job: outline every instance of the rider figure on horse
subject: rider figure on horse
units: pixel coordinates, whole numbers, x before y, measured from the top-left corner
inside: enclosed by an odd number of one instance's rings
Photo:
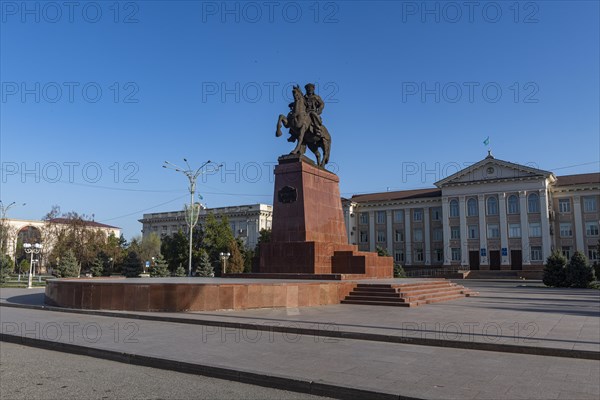
[[[304,97],[307,110],[311,118],[312,122],[312,126],[314,130],[314,134],[317,136],[321,136],[322,120],[320,116],[324,108],[325,104],[321,97],[315,93],[315,85],[309,82],[305,87],[306,93]]]
[[[315,93],[315,84],[309,83],[305,85],[306,94],[304,96],[304,101],[306,109],[312,121],[311,125],[311,129],[313,133],[316,137],[322,137],[321,129],[323,125],[322,122],[321,114],[324,108],[325,104],[321,97]],[[294,105],[294,102],[289,104],[290,109],[292,109]],[[295,141],[294,137],[287,140],[290,141]]]

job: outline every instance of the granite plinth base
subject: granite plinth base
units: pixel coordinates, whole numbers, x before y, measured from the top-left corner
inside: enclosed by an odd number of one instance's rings
[[[357,246],[348,244],[339,188],[339,179],[335,174],[318,167],[302,158],[287,156],[280,159],[280,163],[275,169],[275,188],[271,242],[261,244],[260,251],[259,272],[263,274],[323,274],[355,275],[361,278],[393,278],[393,259],[389,257],[378,257],[376,253],[359,252]]]
[[[60,279],[48,281],[45,293],[45,302],[49,305],[76,309],[179,312],[184,311],[213,311],[217,310],[312,306],[338,304],[357,286],[356,282],[333,281],[301,282],[273,282],[247,279],[239,283],[231,279],[207,278],[184,278],[180,279],[140,278],[114,279]]]
[[[355,279],[354,275],[364,278],[393,278],[393,262],[391,257],[380,257],[375,253],[357,251],[355,245],[339,245],[330,243],[308,242],[292,242],[290,243],[267,243],[261,246],[261,260],[260,273],[281,275],[290,274],[310,274],[323,275],[327,274],[346,275],[353,275],[351,279]]]

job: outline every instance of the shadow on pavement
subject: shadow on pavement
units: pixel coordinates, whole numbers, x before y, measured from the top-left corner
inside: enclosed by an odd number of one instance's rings
[[[31,293],[27,294],[8,297],[4,300],[8,303],[28,305],[44,305],[45,293],[41,292],[42,293]]]

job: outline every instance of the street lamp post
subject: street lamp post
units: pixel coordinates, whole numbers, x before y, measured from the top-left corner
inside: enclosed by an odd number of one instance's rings
[[[25,252],[29,254],[31,254],[30,267],[28,281],[28,288],[31,289],[32,287],[32,274],[33,262],[34,254],[36,254],[40,253],[43,246],[41,244],[37,243],[36,244],[24,243],[23,246]]]
[[[187,171],[167,161],[164,162],[163,168],[173,169],[177,172],[181,172],[188,178],[189,182],[190,202],[189,219],[188,223],[189,229],[189,253],[188,274],[191,278],[192,268],[192,248],[193,228],[195,227],[197,220],[194,223],[194,212],[195,208],[193,199],[196,191],[196,182],[198,177],[203,173],[202,169],[210,163],[211,163],[210,159],[197,169],[193,170],[190,166],[185,158],[183,159],[187,167]],[[217,171],[221,166],[222,165],[217,165]],[[199,213],[198,209],[197,213]]]
[[[221,260],[222,264],[222,275],[225,275],[226,271],[227,264],[228,258],[229,258],[231,254],[228,252],[221,252],[220,255]]]

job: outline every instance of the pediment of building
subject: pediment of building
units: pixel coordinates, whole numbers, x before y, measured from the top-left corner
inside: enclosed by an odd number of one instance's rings
[[[542,170],[529,166],[512,163],[497,159],[490,155],[486,158],[450,176],[435,183],[438,188],[456,185],[461,185],[478,184],[490,182],[495,182],[508,180],[545,179],[549,177],[554,177],[551,172]]]

